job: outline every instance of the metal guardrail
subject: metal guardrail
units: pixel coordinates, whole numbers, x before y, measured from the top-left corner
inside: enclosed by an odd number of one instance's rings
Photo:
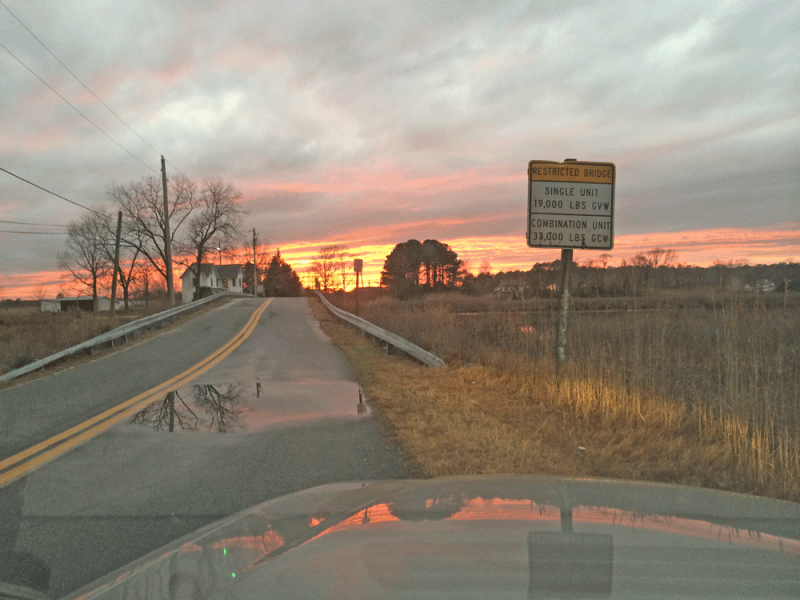
[[[332,314],[341,320],[361,330],[367,335],[386,344],[388,352],[399,351],[430,367],[447,367],[442,359],[397,335],[390,332],[372,323],[334,306],[325,297],[320,291],[314,291]]]
[[[106,346],[114,347],[116,342],[121,341],[125,342],[140,331],[155,327],[179,314],[195,309],[207,303],[225,297],[240,296],[232,292],[222,292],[193,302],[135,320],[81,343],[19,368],[0,375],[0,382],[6,382],[45,367],[57,361],[89,349],[91,353],[96,349]]]

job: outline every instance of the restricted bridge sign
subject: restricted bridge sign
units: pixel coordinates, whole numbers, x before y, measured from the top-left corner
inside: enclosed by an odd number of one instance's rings
[[[529,161],[528,170],[529,180],[527,242],[529,247],[563,248],[609,250],[613,248],[613,229],[615,165],[611,163],[566,161],[562,163],[551,161],[534,161]]]

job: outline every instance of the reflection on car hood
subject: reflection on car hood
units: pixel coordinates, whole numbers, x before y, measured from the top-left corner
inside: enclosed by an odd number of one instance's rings
[[[738,597],[800,597],[800,504],[688,487],[609,480],[519,476],[480,476],[472,477],[331,484],[272,500],[213,524],[77,592],[71,598],[451,598],[491,598]]]

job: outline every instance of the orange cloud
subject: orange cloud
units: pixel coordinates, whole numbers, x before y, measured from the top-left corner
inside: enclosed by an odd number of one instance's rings
[[[525,182],[525,172],[520,174],[518,165],[498,165],[482,170],[472,170],[431,177],[408,177],[402,172],[391,169],[368,173],[361,170],[349,169],[340,170],[316,182],[277,182],[253,183],[249,189],[263,191],[284,191],[294,193],[310,193],[343,194],[357,192],[378,191],[394,195],[420,190],[428,191],[440,189],[452,190],[510,182]]]

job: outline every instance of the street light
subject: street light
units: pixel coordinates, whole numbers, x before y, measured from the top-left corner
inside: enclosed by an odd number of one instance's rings
[[[221,249],[218,245],[216,248],[217,252],[218,250],[219,262],[220,267],[221,265]]]

